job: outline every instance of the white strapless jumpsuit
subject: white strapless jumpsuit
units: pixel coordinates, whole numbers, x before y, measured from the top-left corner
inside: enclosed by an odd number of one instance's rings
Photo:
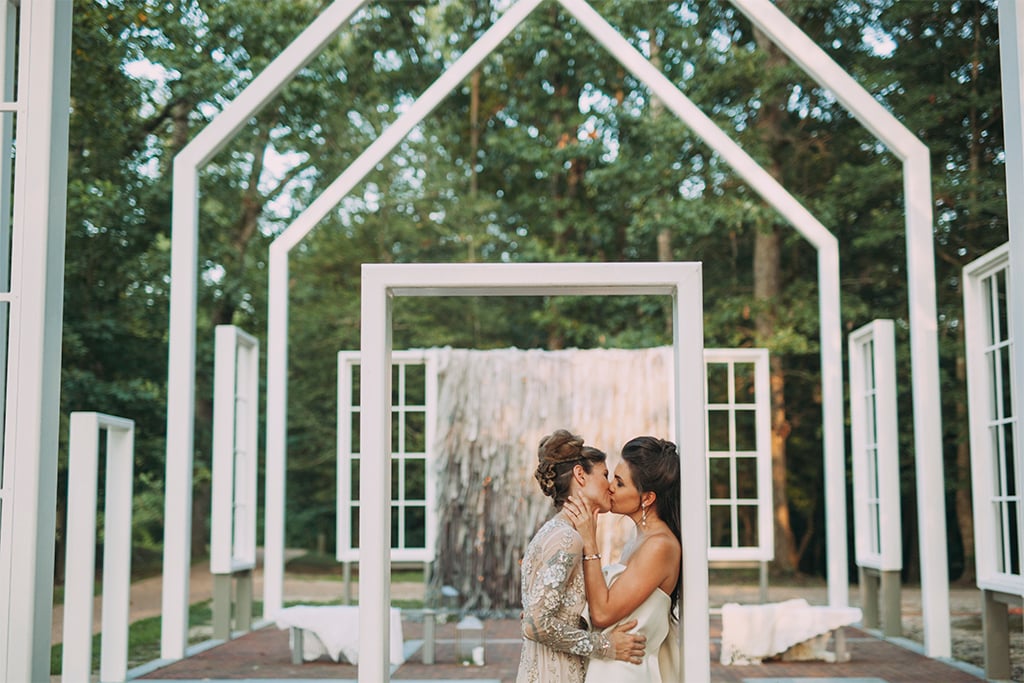
[[[663,678],[659,663],[659,652],[670,632],[669,613],[672,598],[658,587],[647,599],[622,621],[637,619],[639,624],[632,630],[647,637],[644,661],[639,665],[618,660],[590,659],[584,683],[677,683],[674,676],[666,672],[667,677]],[[624,564],[612,564],[602,568],[606,582],[610,586],[626,568]],[[613,629],[614,625],[605,629],[605,633]]]

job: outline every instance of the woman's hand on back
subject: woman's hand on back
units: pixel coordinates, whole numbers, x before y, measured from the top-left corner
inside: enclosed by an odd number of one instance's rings
[[[635,633],[629,633],[630,629],[635,628],[638,623],[638,619],[631,619],[618,625],[607,634],[613,647],[616,660],[628,662],[638,665],[642,663],[645,655],[646,636]]]

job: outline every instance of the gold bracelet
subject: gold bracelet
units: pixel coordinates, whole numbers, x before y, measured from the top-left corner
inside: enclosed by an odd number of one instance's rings
[[[602,556],[600,553],[597,553],[589,555],[585,554],[581,557],[583,561],[594,560],[600,560]]]

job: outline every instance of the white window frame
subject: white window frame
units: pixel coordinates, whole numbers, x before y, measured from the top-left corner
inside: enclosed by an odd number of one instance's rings
[[[435,442],[437,399],[437,366],[435,354],[425,350],[407,350],[392,352],[392,367],[398,369],[399,384],[397,392],[398,402],[392,402],[391,411],[393,423],[397,420],[399,440],[392,444],[391,460],[399,463],[399,496],[391,499],[392,512],[397,508],[399,512],[399,540],[390,553],[392,561],[414,561],[431,562],[435,558],[437,537],[436,464]],[[353,546],[352,529],[352,510],[359,507],[358,492],[353,490],[352,465],[360,456],[352,447],[352,418],[360,414],[360,405],[353,405],[352,377],[354,368],[360,364],[360,351],[339,351],[338,356],[338,399],[337,542],[336,557],[339,562],[359,561],[360,549]],[[404,538],[404,514],[410,504],[425,507],[425,547],[407,547]],[[405,499],[404,463],[409,460],[424,460],[425,499]],[[424,450],[420,452],[406,452],[405,427],[405,414],[414,412],[424,414]],[[405,369],[411,366],[422,366],[424,374],[424,404],[406,404]]]
[[[225,574],[254,569],[256,565],[258,437],[259,345],[257,338],[232,325],[218,325],[215,330],[214,396],[213,415],[212,484],[210,569],[212,574]]]
[[[774,559],[774,530],[772,505],[770,399],[770,378],[768,349],[705,349],[705,395],[708,399],[705,414],[705,449],[708,460],[708,475],[707,480],[709,561],[770,561]],[[757,490],[757,498],[738,498],[736,494],[738,485],[736,463],[737,457],[753,457],[757,461],[755,466]],[[732,546],[710,546],[712,507],[729,506]],[[758,544],[753,546],[739,546],[738,506],[757,506],[756,517]],[[730,474],[730,494],[728,498],[711,498],[712,459],[728,459]],[[737,450],[736,415],[737,411],[750,411],[754,412],[755,446],[753,450]],[[709,364],[723,364],[727,366],[728,397],[725,403],[711,403],[708,368]],[[729,444],[726,450],[711,451],[711,412],[727,412],[729,419]],[[753,364],[754,401],[737,401],[735,370],[736,364]]]
[[[1024,596],[1024,533],[1024,515],[1021,510],[1024,475],[1021,471],[1022,452],[1019,443],[1020,427],[1015,410],[1018,395],[1013,384],[1013,368],[1012,302],[1013,290],[1009,262],[1009,242],[964,267],[964,300],[973,500],[976,553],[977,584],[979,588]],[[997,523],[996,506],[1016,502],[1017,574],[1000,570],[1000,555],[1010,538],[997,539],[997,531],[1005,526]],[[994,452],[991,430],[997,427],[1010,430],[1015,452],[1013,456],[1015,497],[1002,495],[1005,480],[1004,459]],[[1007,334],[993,339],[989,322],[999,323],[998,313],[992,309],[991,284],[1000,273],[1005,273],[1006,315]],[[992,353],[1005,349],[1005,355],[995,355],[995,373],[989,359]],[[1009,417],[1002,410],[1008,400],[1010,407]],[[1004,386],[1003,378],[1010,378],[1010,386]],[[996,444],[997,449],[1005,446],[1004,439]],[[1004,360],[1011,365],[1007,368],[1000,367]]]
[[[877,319],[855,330],[848,339],[850,381],[851,431],[856,564],[861,567],[885,571],[900,571],[902,567],[902,554],[896,375],[894,322],[887,319]]]
[[[100,680],[114,682],[127,681],[128,643],[131,566],[134,451],[134,421],[125,418],[94,412],[71,412],[70,417],[66,563],[61,680],[70,682],[91,680],[93,643],[96,527],[101,434],[106,431],[106,446],[103,567],[101,599]]]

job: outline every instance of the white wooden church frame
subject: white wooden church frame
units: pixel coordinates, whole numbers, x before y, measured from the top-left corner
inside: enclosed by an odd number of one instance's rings
[[[436,359],[429,350],[407,350],[392,352],[391,451],[391,560],[429,562],[434,560],[437,531],[436,478],[432,473],[436,425],[437,393]],[[361,471],[360,406],[360,364],[358,351],[340,351],[338,355],[338,500],[336,557],[339,562],[359,561],[359,526],[360,520],[359,475]]]
[[[540,264],[364,264],[362,270],[361,327],[361,379],[360,574],[383,577],[390,575],[390,515],[391,363],[391,303],[397,296],[622,295],[670,295],[673,303],[674,382],[676,439],[687,476],[681,480],[682,518],[689,520],[687,542],[690,548],[706,548],[704,491],[705,473],[703,392],[692,388],[704,386],[701,266],[696,263],[548,263]],[[682,680],[710,680],[709,646],[707,557],[704,552],[683,552],[681,604],[689,606],[680,615],[682,641],[689,645],[683,651]],[[358,679],[362,683],[390,680],[389,641],[390,582],[384,580],[359,582],[360,632]]]
[[[964,267],[963,272],[966,355],[967,364],[977,581],[979,588],[1024,596],[1024,517],[1022,487],[1024,483],[1024,456],[1016,437],[1020,432],[1012,380],[1014,343],[1011,310],[1012,290],[1009,266],[1009,242]]]
[[[708,465],[708,558],[711,562],[753,561],[766,562],[774,559],[774,540],[771,473],[769,357],[767,349],[705,349],[706,438]]]
[[[851,431],[856,562],[859,566],[881,571],[901,571],[902,565],[899,459],[898,447],[894,329],[893,320],[878,319],[854,331],[848,339],[850,374]]]
[[[950,655],[948,583],[943,483],[929,150],[772,4],[763,0],[731,0],[733,4],[820,84],[828,89],[904,164],[904,180],[917,481],[926,654],[936,657]],[[181,658],[186,644],[192,478],[198,216],[198,173],[240,128],[331,40],[365,1],[336,0],[175,157],[172,217],[171,298],[168,388],[168,425],[163,610],[161,654],[165,658]],[[846,504],[838,244],[834,236],[637,50],[583,0],[557,0],[569,13],[673,112],[725,160],[817,250],[821,336],[823,424],[826,518],[827,552],[828,597],[830,605],[846,606],[848,599],[845,510]],[[270,246],[267,388],[267,474],[264,583],[264,611],[270,613],[282,606],[286,431],[288,253],[442,100],[544,0],[518,0],[363,152]]]
[[[10,616],[0,621],[0,679],[31,680],[47,676],[51,603],[46,552],[54,528],[55,474],[61,308],[71,3],[0,2],[2,51],[0,119],[6,132],[17,114],[19,149],[13,186],[13,231],[6,232],[5,211],[0,211],[1,245],[11,233],[10,272],[0,272],[0,307],[10,325],[10,344],[3,349],[3,458],[0,485],[0,613]],[[927,149],[767,1],[731,0],[735,6],[841,102],[904,162],[913,388],[926,653],[932,656],[949,656],[948,604],[941,452],[932,226]],[[175,158],[168,417],[168,494],[176,497],[180,510],[167,509],[162,656],[179,658],[184,651],[187,616],[194,389],[198,171],[339,29],[363,3],[336,1]],[[1024,6],[1006,1],[998,6],[1007,180],[1008,187],[1024,187]],[[1008,202],[1011,269],[1024,273],[1024,194],[1010,192]],[[842,429],[842,411],[835,411],[834,382],[824,394],[826,451]],[[772,184],[751,184],[800,231],[797,213],[764,193]],[[1024,338],[1024,296],[1013,302],[1013,337]],[[1024,387],[1024,351],[1016,345],[1013,384]],[[822,335],[823,368],[834,358],[836,335]],[[0,188],[10,186],[9,154],[0,154]],[[307,219],[311,226],[337,201],[329,195]],[[20,52],[20,95],[14,96],[14,52]],[[830,598],[832,602],[832,572],[846,556],[834,557],[829,546]],[[823,307],[838,303],[838,294],[822,292]],[[29,217],[46,228],[32,232],[23,229]],[[22,25],[16,50],[13,27],[19,13]],[[11,152],[9,133],[3,132],[1,144],[4,152]],[[275,349],[284,356],[287,335],[282,334]],[[268,566],[271,581],[281,579],[280,571]],[[841,455],[826,455],[834,465],[843,463]],[[830,515],[829,534],[846,523],[835,524]],[[651,87],[661,97],[664,84]],[[31,552],[12,553],[14,545]],[[737,155],[722,153],[731,164]],[[842,502],[828,497],[830,508]],[[704,138],[720,152],[717,141]]]

